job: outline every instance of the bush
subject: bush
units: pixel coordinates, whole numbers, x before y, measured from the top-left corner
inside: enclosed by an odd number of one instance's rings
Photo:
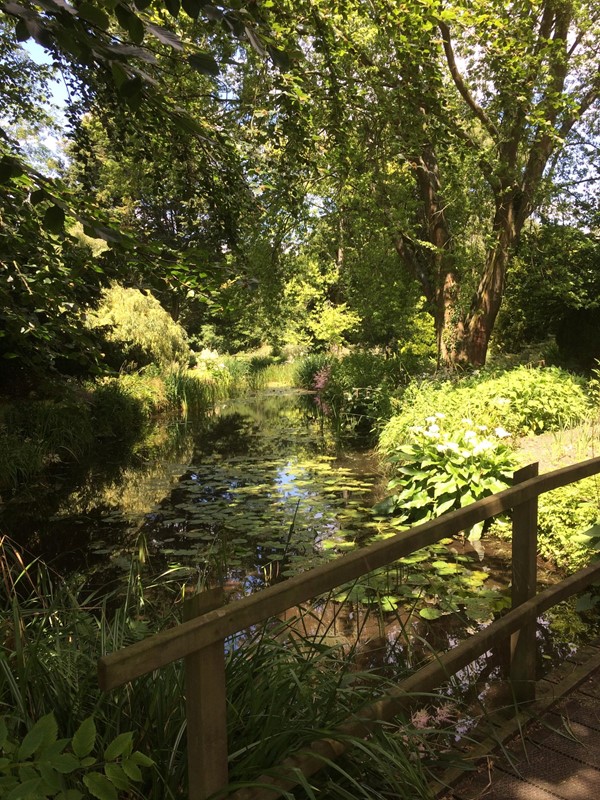
[[[585,535],[586,532],[600,521],[600,497],[598,477],[593,477],[540,496],[538,515],[538,550],[542,556],[568,572],[574,572],[588,564],[592,558],[598,556],[594,546],[597,535]]]
[[[401,412],[391,420],[382,433],[380,444],[384,451],[413,426],[431,413],[442,412],[456,425],[465,416],[486,424],[491,428],[501,426],[505,428],[513,435],[537,434],[570,426],[580,421],[590,414],[591,406],[585,392],[585,381],[557,367],[541,368],[518,367],[501,373],[486,372],[458,380],[430,381],[410,384],[402,397]]]
[[[152,363],[162,366],[168,366],[174,363],[187,364],[190,357],[190,349],[185,332],[162,307],[157,299],[136,289],[113,285],[110,289],[104,290],[101,303],[96,311],[88,313],[86,321],[89,328],[105,328],[107,341],[119,344],[122,354],[122,360],[134,362],[137,367]],[[121,363],[113,365],[120,369]]]
[[[376,511],[394,514],[399,526],[407,527],[469,504],[506,488],[510,485],[515,463],[511,450],[504,442],[507,432],[500,428],[490,432],[485,425],[474,425],[471,419],[464,419],[460,427],[448,424],[443,414],[438,412],[435,416],[428,417],[424,426],[413,426],[406,436],[394,443],[388,442],[385,456],[393,471],[393,476],[387,487],[395,492],[376,507]],[[480,538],[484,523],[478,523],[469,533],[470,540]]]

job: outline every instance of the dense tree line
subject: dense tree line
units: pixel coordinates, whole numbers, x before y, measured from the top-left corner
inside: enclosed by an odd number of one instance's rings
[[[231,350],[267,342],[307,349],[350,342],[387,347],[435,344],[440,365],[483,365],[503,300],[497,342],[509,348],[561,329],[564,310],[593,309],[597,298],[596,182],[599,4],[530,0],[509,4],[486,0],[470,3],[356,3],[343,0],[208,5],[195,0],[107,4],[33,0],[4,4],[0,38],[4,115],[0,169],[2,258],[0,330],[5,373],[15,358],[29,369],[88,370],[95,364],[96,336],[81,327],[80,316],[112,279],[151,290],[199,343]],[[19,45],[30,38],[43,46],[69,84],[66,169],[39,169],[18,141],[17,125],[42,126],[52,68],[36,66]]]

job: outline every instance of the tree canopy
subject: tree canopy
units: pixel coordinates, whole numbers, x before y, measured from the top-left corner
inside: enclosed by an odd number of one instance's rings
[[[25,348],[27,363],[54,364],[68,353],[82,364],[95,347],[76,321],[83,308],[94,305],[111,279],[152,291],[192,337],[217,337],[225,348],[261,343],[322,347],[347,341],[390,348],[423,339],[423,313],[432,317],[439,365],[483,365],[510,275],[527,225],[556,224],[566,217],[590,243],[586,263],[596,269],[595,216],[600,4],[594,1],[528,0],[508,4],[490,0],[451,3],[326,0],[208,4],[190,0],[118,2],[4,1],[0,43],[5,131],[1,135],[0,181],[2,225],[2,335],[5,362]],[[44,103],[53,69],[60,69],[69,85],[66,167],[60,176],[36,166],[15,138],[16,124],[45,125]],[[33,38],[52,56],[54,68],[36,65],[18,43]],[[109,245],[100,256],[73,233],[76,225]]]

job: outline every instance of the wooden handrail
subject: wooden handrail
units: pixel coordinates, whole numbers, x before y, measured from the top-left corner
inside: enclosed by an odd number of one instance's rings
[[[307,777],[322,769],[326,760],[336,758],[348,750],[348,737],[364,737],[371,733],[378,722],[391,720],[414,703],[415,695],[429,694],[460,670],[516,632],[526,624],[534,624],[538,615],[582,590],[600,576],[600,563],[597,562],[533,597],[451,649],[438,656],[415,672],[377,700],[365,706],[331,732],[329,737],[314,741],[283,761],[272,773],[255,779],[256,787],[243,788],[229,795],[230,800],[257,800],[264,797],[275,798],[299,784],[298,772]]]
[[[378,542],[339,558],[332,562],[295,576],[283,582],[167,630],[101,658],[98,663],[98,679],[102,690],[109,690],[178,659],[225,639],[240,630],[315,598],[413,552],[459,532],[543,494],[600,472],[600,456],[532,478],[437,519],[423,523],[382,542]]]

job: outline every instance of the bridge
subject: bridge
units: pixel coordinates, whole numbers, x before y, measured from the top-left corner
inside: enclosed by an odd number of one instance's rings
[[[516,471],[511,488],[354,552],[222,607],[214,592],[201,593],[189,602],[184,623],[101,658],[97,666],[101,689],[108,691],[182,658],[185,669],[189,800],[205,800],[228,785],[228,756],[226,726],[225,641],[234,634],[312,600],[344,584],[504,512],[512,511],[512,608],[505,615],[449,651],[444,652],[339,726],[327,739],[320,739],[284,761],[275,774],[255,777],[261,788],[244,788],[226,796],[240,800],[272,800],[299,784],[299,773],[307,777],[321,769],[327,760],[338,758],[348,747],[347,736],[368,736],[380,720],[390,720],[410,706],[415,693],[431,692],[491,649],[503,654],[510,663],[510,679],[518,708],[541,715],[558,697],[536,698],[536,620],[540,614],[600,580],[600,563],[595,563],[537,594],[537,509],[539,495],[600,473],[600,458],[595,458],[539,476],[537,463]],[[509,770],[499,762],[492,773],[471,777],[472,784],[446,797],[467,800],[480,796],[520,800],[567,796],[571,800],[590,796],[600,782],[587,785],[587,794],[554,795],[519,776],[509,790]],[[588,781],[587,774],[600,776],[598,769],[579,758],[581,781]],[[597,730],[577,717],[576,724],[592,731]],[[543,730],[530,740],[535,745],[545,735]],[[526,794],[530,789],[547,794]],[[443,793],[444,783],[436,788]],[[574,701],[587,705],[576,696]]]

